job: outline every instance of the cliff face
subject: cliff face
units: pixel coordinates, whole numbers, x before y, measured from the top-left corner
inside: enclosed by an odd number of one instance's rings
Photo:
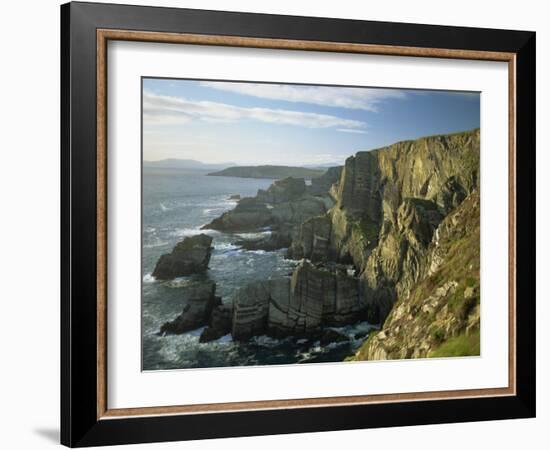
[[[388,359],[472,355],[479,354],[480,309],[479,304],[479,244],[480,202],[478,189],[480,130],[466,132],[402,142],[370,152],[361,152],[347,159],[344,167],[330,169],[318,182],[308,186],[303,179],[289,178],[277,181],[254,197],[240,199],[236,208],[225,213],[205,227],[231,232],[272,228],[270,238],[238,244],[248,249],[261,248],[268,250],[289,246],[288,256],[301,261],[290,276],[256,281],[236,290],[230,305],[220,305],[213,293],[205,298],[210,318],[204,315],[204,307],[186,311],[163,331],[177,332],[190,328],[188,322],[208,324],[201,338],[202,342],[215,339],[230,332],[237,342],[259,335],[304,337],[328,342],[341,338],[331,327],[347,325],[363,320],[382,325],[379,332],[371,335],[351,359]]]
[[[352,360],[393,359],[427,357],[479,355],[480,299],[480,281],[479,277],[480,261],[480,208],[479,193],[475,190],[461,205],[450,213],[437,227],[426,252],[425,264],[419,270],[425,274],[425,278],[411,289],[409,294],[399,298],[380,331],[370,336]]]
[[[334,260],[345,263],[352,263],[360,273],[362,289],[369,309],[369,316],[372,321],[382,322],[389,313],[393,304],[398,297],[406,296],[412,287],[423,278],[422,268],[428,255],[428,248],[435,230],[444,217],[477,188],[479,175],[479,129],[450,135],[426,137],[413,141],[407,141],[369,152],[360,152],[347,159],[338,183],[330,189],[336,203],[326,214],[303,222],[289,250],[289,256],[293,258],[308,258],[314,261]]]

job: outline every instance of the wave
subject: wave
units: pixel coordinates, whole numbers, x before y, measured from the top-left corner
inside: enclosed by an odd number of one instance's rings
[[[201,229],[202,225],[198,227],[188,228],[177,228],[170,232],[169,231],[169,235],[177,237],[181,237],[194,236],[200,234],[206,234],[211,236],[221,234],[218,231],[209,229]]]
[[[222,243],[215,243],[214,245],[214,249],[221,251],[228,251],[237,250],[240,248],[239,247],[231,243],[226,243],[220,242]]]
[[[273,348],[288,342],[293,338],[291,337],[280,339],[275,338],[265,335],[256,336],[251,339],[251,342],[256,345],[267,348]]]
[[[169,242],[159,240],[155,241],[156,242],[145,244],[144,243],[143,248],[151,248],[162,247],[170,244],[169,243]]]
[[[240,233],[235,236],[239,239],[250,240],[266,237],[272,234],[271,230],[268,229],[257,232],[244,233]]]
[[[192,280],[188,278],[183,277],[179,277],[172,280],[170,280],[164,283],[165,286],[171,288],[177,288],[186,287],[192,284]]]
[[[219,214],[227,210],[223,207],[210,207],[212,208],[207,208],[203,209],[202,214],[206,216],[218,215]]]
[[[173,208],[170,208],[166,206],[165,206],[161,201],[159,205],[161,210],[161,211],[165,212],[170,210]]]
[[[262,255],[267,253],[267,251],[263,250],[247,250],[247,253],[250,253],[258,255]]]
[[[143,278],[143,282],[148,284],[150,283],[154,283],[156,281],[155,277],[153,277],[151,273],[147,273]]]

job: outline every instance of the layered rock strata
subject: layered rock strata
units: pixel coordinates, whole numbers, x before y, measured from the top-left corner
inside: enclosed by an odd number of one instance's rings
[[[299,337],[312,337],[319,336],[325,327],[346,325],[362,319],[365,309],[361,298],[358,278],[348,275],[345,268],[339,267],[332,268],[316,267],[304,259],[294,271],[291,277],[283,277],[252,283],[238,290],[233,299],[232,337],[237,340],[246,340],[253,336],[265,334],[276,337],[294,336]]]
[[[428,256],[428,246],[439,223],[470,194],[477,188],[479,175],[479,130],[454,134],[422,138],[415,141],[406,141],[373,151],[361,152],[347,159],[338,182],[331,189],[336,203],[326,214],[311,218],[299,226],[288,252],[290,259],[308,258],[313,261],[334,261],[353,264],[360,274],[362,290],[370,318],[375,323],[384,321],[398,297],[406,296],[412,287],[422,279],[421,267]]]

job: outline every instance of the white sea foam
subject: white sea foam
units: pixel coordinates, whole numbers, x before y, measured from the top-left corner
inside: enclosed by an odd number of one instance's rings
[[[165,246],[169,244],[169,242],[158,240],[154,240],[156,241],[146,244],[143,245],[144,248],[153,248]]]
[[[228,251],[235,250],[239,249],[239,247],[233,244],[229,243],[216,243],[215,242],[214,247],[216,250],[224,251]]]
[[[215,230],[206,229],[202,230],[200,226],[199,227],[189,228],[177,228],[169,233],[171,236],[180,237],[194,236],[200,234],[205,234],[213,236],[221,233]]]
[[[207,208],[203,209],[202,213],[206,216],[217,215],[225,211],[228,208],[220,207],[209,207],[211,208]]]
[[[186,287],[193,283],[190,279],[179,277],[172,280],[166,282],[164,286],[172,288],[177,288]]]
[[[252,342],[259,346],[270,348],[274,347],[280,344],[281,342],[279,339],[273,338],[266,335],[261,335],[263,336],[256,336],[252,338]]]
[[[225,335],[213,342],[223,344],[234,342],[233,341],[231,334],[226,334],[228,335]]]
[[[257,239],[271,235],[271,230],[267,229],[257,232],[245,233],[241,233],[237,235],[236,234],[237,238],[242,239],[248,240]]]
[[[148,284],[150,283],[154,283],[156,281],[155,277],[153,277],[151,273],[147,273],[143,278],[143,282]]]
[[[170,208],[165,205],[161,202],[160,201],[159,207],[160,205],[160,209],[164,212],[171,210],[173,208]]]

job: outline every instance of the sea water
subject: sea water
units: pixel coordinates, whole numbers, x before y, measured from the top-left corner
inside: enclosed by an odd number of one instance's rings
[[[337,362],[352,354],[366,337],[373,327],[365,322],[338,329],[350,336],[350,341],[321,347],[318,342],[288,338],[280,340],[259,336],[246,343],[233,342],[230,334],[210,343],[199,343],[200,329],[179,335],[158,336],[160,326],[180,314],[186,302],[186,287],[209,279],[216,282],[216,295],[221,296],[224,303],[229,303],[235,290],[246,283],[278,275],[282,276],[291,273],[297,262],[284,258],[286,250],[272,252],[243,250],[233,244],[237,239],[258,237],[271,231],[263,229],[257,233],[228,234],[200,228],[236,205],[237,201],[229,199],[231,195],[238,194],[242,197],[254,196],[259,189],[267,189],[274,180],[208,176],[204,170],[143,168],[142,209],[142,370],[155,370],[317,362]],[[209,234],[213,239],[213,250],[208,271],[204,274],[180,278],[170,281],[157,281],[151,275],[158,259],[162,254],[170,252],[175,245],[186,237],[201,233]]]

